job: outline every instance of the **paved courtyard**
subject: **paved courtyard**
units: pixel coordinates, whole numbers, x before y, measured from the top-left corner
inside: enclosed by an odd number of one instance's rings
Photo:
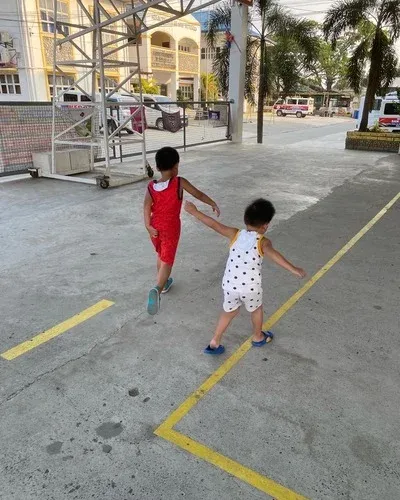
[[[243,312],[224,338],[226,353],[219,359],[203,356],[221,306],[221,281],[227,250],[226,243],[184,213],[182,238],[174,274],[176,285],[165,298],[159,315],[151,319],[145,312],[146,295],[154,280],[155,258],[142,222],[142,205],[145,183],[104,191],[91,186],[43,179],[28,179],[0,184],[0,276],[1,280],[0,325],[0,498],[6,500],[48,500],[75,499],[230,500],[235,499],[398,500],[400,488],[400,398],[398,305],[400,284],[398,265],[399,250],[400,156],[343,150],[345,131],[353,127],[352,120],[309,118],[302,120],[289,118],[265,122],[265,145],[255,145],[255,124],[246,124],[244,145],[225,144],[191,149],[182,155],[181,174],[219,201],[222,222],[240,226],[245,205],[256,196],[269,197],[278,210],[269,235],[276,248],[309,273],[302,282],[267,262],[264,266],[265,318],[276,336],[272,344],[258,350],[249,348],[250,318]]]

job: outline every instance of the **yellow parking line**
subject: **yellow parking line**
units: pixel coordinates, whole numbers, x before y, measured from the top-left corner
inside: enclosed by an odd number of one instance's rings
[[[251,339],[248,339],[195,391],[174,411],[166,419],[156,430],[155,434],[171,442],[197,456],[217,466],[225,471],[280,500],[288,500],[305,498],[279,485],[283,490],[278,494],[274,493],[274,488],[277,484],[265,477],[260,475],[203,445],[173,430],[174,426],[228,373],[251,348]],[[389,210],[400,199],[400,192],[372,219],[345,245],[299,290],[288,299],[263,325],[264,330],[268,330],[286,314],[310,288],[330,270]],[[242,473],[243,469],[247,473]]]
[[[112,306],[114,302],[107,300],[102,300],[97,303],[72,317],[55,326],[12,348],[1,354],[1,357],[7,360],[12,360],[65,332]]]
[[[269,478],[260,474],[225,456],[207,447],[183,434],[171,429],[159,435],[157,430],[156,434],[185,450],[193,454],[211,464],[222,469],[230,474],[278,500],[308,500],[304,496],[292,491]]]

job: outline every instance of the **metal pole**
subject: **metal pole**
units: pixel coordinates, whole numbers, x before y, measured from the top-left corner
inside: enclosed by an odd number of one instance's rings
[[[185,153],[186,151],[186,103],[183,103],[183,139],[184,145],[183,143]]]
[[[95,138],[100,136],[100,131],[99,133],[100,125],[100,109],[96,103],[97,99],[97,92],[98,90],[97,79],[96,63],[97,57],[97,34],[95,31],[91,33],[92,45],[92,64],[93,70],[92,75],[91,90],[92,100],[94,107],[94,111],[91,120],[91,162],[90,169],[94,171],[95,157],[95,153],[93,145],[95,142]],[[97,145],[98,148],[98,142]]]
[[[103,140],[106,166],[105,171],[105,176],[110,177],[110,159],[109,144],[108,121],[107,107],[105,87],[104,62],[104,57],[102,39],[102,33],[100,23],[101,25],[99,0],[94,0],[94,18],[96,26],[98,51],[98,62],[100,77],[101,113],[103,124]]]
[[[145,112],[143,102],[143,94],[141,78],[140,52],[139,47],[137,31],[137,27],[136,20],[138,16],[135,14],[133,16],[135,39],[136,45],[137,69],[139,89],[140,108],[142,129],[142,139],[143,137],[142,146],[142,164],[143,174],[145,174],[147,169],[146,144],[145,117]],[[134,7],[134,0],[132,0],[131,2],[132,10]]]
[[[56,74],[57,60],[56,62],[57,54],[57,11],[58,13],[57,4],[57,0],[54,0],[53,6],[54,10],[54,22],[53,29],[54,27],[53,48],[53,79],[52,86],[53,90],[52,109],[52,149],[51,158],[50,173],[53,174],[56,172],[56,150],[55,141],[56,129],[55,125],[56,113]]]

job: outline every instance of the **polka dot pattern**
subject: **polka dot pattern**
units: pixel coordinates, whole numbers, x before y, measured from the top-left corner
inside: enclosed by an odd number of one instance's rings
[[[247,294],[262,291],[262,284],[261,267],[263,258],[259,253],[259,241],[264,237],[255,231],[251,232],[242,229],[239,234],[236,240],[231,247],[229,257],[227,261],[225,273],[223,281],[223,289],[241,293],[247,296]]]

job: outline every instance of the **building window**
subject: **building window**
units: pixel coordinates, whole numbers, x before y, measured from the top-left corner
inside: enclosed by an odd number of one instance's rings
[[[186,85],[180,85],[179,87],[181,98],[184,100],[193,100],[194,91],[193,93],[193,91],[194,89],[192,84],[188,84]]]
[[[184,52],[190,52],[190,47],[188,46],[178,45],[178,50]]]
[[[201,48],[201,59],[204,60],[214,60],[220,53],[221,48],[220,47],[212,48],[206,47],[208,48]]]
[[[108,94],[113,91],[118,84],[117,81],[111,78],[107,77],[105,77],[104,81],[104,85],[106,94]],[[99,92],[101,91],[100,80],[100,78],[98,78],[98,82]]]
[[[54,0],[40,0],[40,11],[41,23],[42,31],[48,33],[54,33],[55,28],[54,11]],[[69,22],[68,9],[68,0],[57,0],[57,19],[60,23],[65,22]],[[69,35],[70,31],[68,26],[62,25],[60,27],[65,34]]]
[[[0,74],[0,94],[21,94],[21,89],[20,82],[18,74]]]
[[[74,82],[74,78],[69,76],[61,75],[56,75],[56,77],[55,86],[53,83],[53,75],[48,75],[48,81],[50,96],[53,97],[54,95],[54,86],[56,91],[55,94],[56,95],[65,90],[67,90],[72,86]],[[71,88],[74,89],[74,87]]]

